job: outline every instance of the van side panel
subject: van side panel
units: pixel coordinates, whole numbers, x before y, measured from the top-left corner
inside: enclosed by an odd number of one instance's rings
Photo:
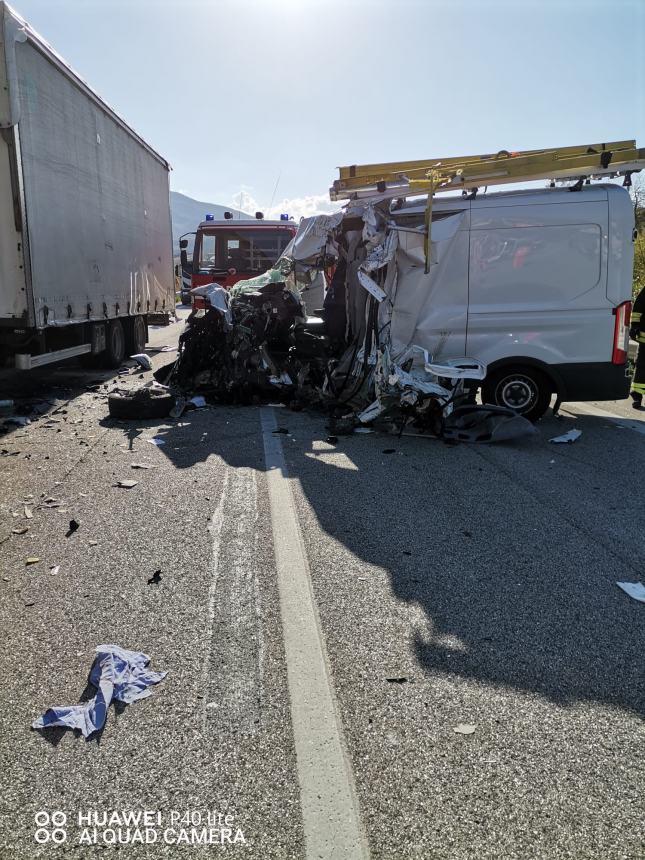
[[[496,206],[471,204],[471,229],[467,353],[489,364],[507,358],[524,357],[548,364],[611,362],[614,325],[612,302],[607,298],[607,244],[608,222],[606,190],[601,194],[557,194],[557,201]]]

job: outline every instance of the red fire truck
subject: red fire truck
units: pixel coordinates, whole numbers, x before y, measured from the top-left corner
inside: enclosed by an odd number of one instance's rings
[[[239,281],[258,276],[271,268],[283,252],[297,231],[297,225],[285,214],[278,220],[265,220],[261,212],[256,213],[255,219],[238,219],[226,211],[224,220],[215,220],[212,215],[207,215],[204,221],[199,224],[195,236],[192,262],[187,258],[188,239],[180,240],[182,279],[184,285],[190,280],[191,288],[207,285],[214,281],[228,289]],[[193,308],[203,307],[203,297],[193,296]]]

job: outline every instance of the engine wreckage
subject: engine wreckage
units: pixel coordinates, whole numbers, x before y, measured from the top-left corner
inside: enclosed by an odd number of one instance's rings
[[[274,267],[263,275],[237,284],[229,292],[215,283],[195,290],[206,297],[206,310],[192,314],[180,339],[177,362],[158,371],[155,378],[180,396],[199,392],[215,402],[246,404],[279,400],[296,409],[315,408],[328,412],[331,432],[348,433],[365,424],[392,432],[430,435],[456,441],[499,441],[533,434],[533,424],[506,408],[475,404],[476,389],[487,373],[484,364],[470,359],[441,359],[446,339],[428,336],[429,281],[458,225],[458,216],[446,217],[432,226],[432,241],[428,243],[422,215],[414,225],[409,216],[402,226],[389,202],[353,201],[342,212],[302,219],[298,232]],[[305,306],[308,292],[320,294],[321,279],[325,288],[323,307],[309,317]]]

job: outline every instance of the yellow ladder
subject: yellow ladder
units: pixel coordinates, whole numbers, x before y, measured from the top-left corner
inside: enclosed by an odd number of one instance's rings
[[[349,166],[339,168],[339,176],[330,190],[330,198],[334,200],[381,195],[392,196],[411,194],[433,194],[440,191],[475,189],[479,187],[546,179],[571,179],[621,175],[626,175],[645,168],[645,149],[637,148],[635,140],[628,140],[579,146],[512,152],[505,150],[492,154]]]

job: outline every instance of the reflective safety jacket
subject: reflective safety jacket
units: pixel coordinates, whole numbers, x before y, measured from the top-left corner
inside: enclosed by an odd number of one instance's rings
[[[645,288],[643,288],[638,295],[633,305],[630,328],[630,337],[634,340],[640,343],[645,343]]]

